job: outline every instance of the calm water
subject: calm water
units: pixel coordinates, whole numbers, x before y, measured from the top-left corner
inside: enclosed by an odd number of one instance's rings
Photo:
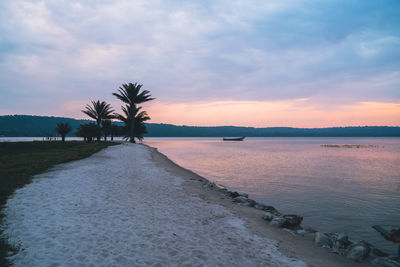
[[[192,170],[203,176],[226,186],[231,189],[249,193],[251,198],[266,204],[272,205],[282,212],[304,215],[304,223],[324,232],[347,232],[353,240],[365,240],[390,253],[396,253],[397,246],[383,239],[371,226],[378,223],[386,228],[400,227],[400,138],[247,138],[242,142],[224,142],[216,138],[146,138],[146,143],[157,148],[181,166]],[[320,144],[362,144],[380,146],[372,148],[337,148],[321,147]]]
[[[49,141],[51,140],[46,140],[45,137],[0,137],[0,142],[21,142],[40,141]],[[66,137],[66,141],[83,141],[83,138],[81,137]],[[114,137],[114,141],[121,141],[124,139],[121,137]],[[56,136],[55,141],[61,141],[61,137],[57,137]],[[107,140],[111,140],[109,136]]]

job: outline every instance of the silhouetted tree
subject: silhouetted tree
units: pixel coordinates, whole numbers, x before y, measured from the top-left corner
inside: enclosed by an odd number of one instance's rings
[[[69,123],[58,123],[56,128],[55,129],[61,136],[62,137],[62,141],[65,142],[65,137],[72,129]]]
[[[96,120],[97,125],[101,128],[101,122],[104,120],[112,119],[113,117],[112,113],[114,112],[114,111],[111,106],[104,101],[99,102],[101,101],[97,100],[99,101],[91,101],[91,107],[88,103],[85,110],[82,110],[83,113]],[[101,135],[100,134],[97,138],[98,142],[99,141]]]
[[[137,105],[145,102],[153,100],[155,98],[151,98],[150,92],[147,90],[140,91],[143,85],[136,83],[130,83],[126,84],[122,84],[122,87],[119,87],[118,93],[114,93],[112,94],[125,103],[126,105],[122,107],[123,115],[117,114],[116,113],[116,117],[123,122],[128,133],[127,136],[130,142],[135,143],[135,136],[141,140],[143,137],[143,133],[146,132],[144,123],[143,122],[150,119],[145,111],[143,111],[142,118],[139,117],[141,107],[138,107]],[[138,130],[134,129],[138,126]],[[142,130],[142,134],[138,133]],[[138,120],[138,122],[135,121]]]
[[[123,127],[124,131],[125,139],[129,139],[133,143],[135,137],[142,141],[144,135],[147,131],[144,122],[151,119],[148,115],[146,111],[140,111],[142,107],[130,106],[126,105],[125,107],[121,107],[122,111],[123,111],[123,115],[119,114],[115,114],[115,118],[123,122],[125,126]],[[131,123],[135,123],[134,127],[132,127]],[[132,129],[135,131],[132,133]]]
[[[114,124],[111,124],[111,129],[110,133],[111,137],[111,141],[113,141],[115,135],[116,136],[120,136],[124,135],[124,127]]]
[[[76,130],[75,135],[78,137],[83,137],[85,142],[87,142],[87,133],[85,132],[83,124],[82,124],[77,128],[77,132]]]
[[[103,120],[102,123],[102,130],[105,142],[106,140],[107,142],[107,136],[111,133],[112,121],[110,120]]]
[[[81,124],[78,128],[76,134],[76,136],[82,137],[85,139],[83,140],[90,143],[94,140],[92,139],[101,135],[101,129],[97,124],[93,123],[88,123],[86,124]]]

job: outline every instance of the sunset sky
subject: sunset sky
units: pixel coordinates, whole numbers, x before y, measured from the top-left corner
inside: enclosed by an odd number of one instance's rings
[[[338,0],[334,1],[284,0],[271,1],[231,0],[180,1],[176,0],[156,1],[89,0],[85,1],[57,0],[38,1],[2,0],[0,6],[0,115],[15,114],[47,115],[80,118],[88,118],[80,111],[92,100],[105,100],[118,110],[121,104],[112,95],[122,83],[138,82],[157,99],[144,105],[152,118],[150,122],[208,126],[227,125],[266,127],[274,126],[315,127],[373,125],[400,126],[400,0],[372,1]]]

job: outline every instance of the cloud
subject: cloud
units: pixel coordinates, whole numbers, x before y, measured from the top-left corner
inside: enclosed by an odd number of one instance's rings
[[[300,98],[306,98],[338,107],[344,103],[400,101],[400,3],[395,0],[382,3],[371,1],[241,1],[237,0],[199,1],[128,1],[122,0],[76,1],[8,0],[0,2],[0,88],[2,97],[0,104],[5,110],[37,110],[49,105],[48,113],[61,112],[63,103],[96,99],[113,100],[111,94],[122,83],[139,81],[161,102],[226,101],[287,101]]]

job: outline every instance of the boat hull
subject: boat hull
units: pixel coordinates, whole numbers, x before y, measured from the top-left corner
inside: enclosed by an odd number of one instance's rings
[[[245,137],[230,138],[225,138],[224,136],[223,141],[243,141]]]

